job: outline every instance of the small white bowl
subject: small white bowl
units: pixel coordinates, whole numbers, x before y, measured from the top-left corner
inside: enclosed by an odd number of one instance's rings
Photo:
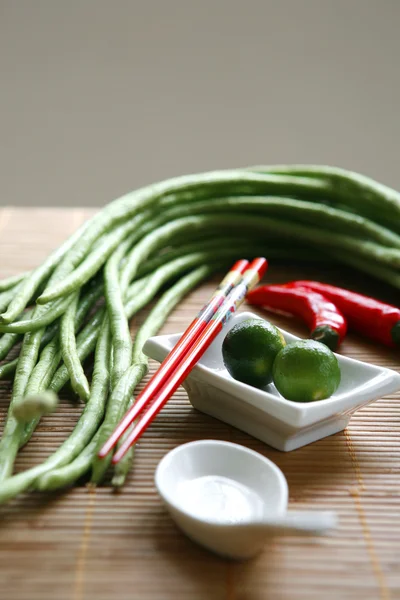
[[[258,553],[269,539],[276,535],[321,535],[336,527],[337,519],[335,513],[320,511],[287,511],[288,487],[284,475],[276,465],[260,454],[241,445],[215,440],[202,440],[181,445],[171,451],[160,461],[155,474],[155,483],[158,491],[176,524],[192,539],[215,553],[234,559],[246,559]]]
[[[155,483],[158,491],[176,524],[193,540],[212,551],[231,558],[248,558],[258,553],[263,547],[266,540],[266,533],[261,527],[244,528],[239,526],[238,515],[245,521],[260,521],[265,517],[278,519],[286,514],[288,501],[288,487],[284,475],[275,464],[258,453],[239,445],[216,440],[202,440],[178,446],[167,454],[159,463],[155,475]],[[227,481],[228,489],[227,495],[214,492],[221,483],[222,478],[222,484]],[[205,477],[211,481],[208,489],[201,486]],[[207,494],[212,486],[211,494]]]
[[[309,403],[297,403],[284,399],[272,384],[261,390],[240,382],[232,378],[224,366],[221,349],[223,340],[230,328],[248,318],[262,318],[250,312],[244,312],[234,315],[191,372],[183,384],[194,408],[232,425],[263,441],[273,447],[283,451],[290,451],[343,430],[348,424],[352,414],[361,407],[375,400],[400,389],[400,375],[393,370],[372,365],[337,354],[341,372],[341,383],[336,392],[328,399]],[[154,359],[161,362],[177,342],[182,333],[149,338],[144,346],[144,353]],[[300,338],[281,330],[287,342],[293,342]]]

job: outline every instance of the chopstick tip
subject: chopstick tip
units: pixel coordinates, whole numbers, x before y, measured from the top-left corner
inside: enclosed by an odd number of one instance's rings
[[[109,452],[110,450],[107,446],[107,444],[106,444],[98,451],[97,455],[100,459],[104,459]]]

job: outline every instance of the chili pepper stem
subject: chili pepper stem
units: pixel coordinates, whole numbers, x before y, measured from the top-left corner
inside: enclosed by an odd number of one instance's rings
[[[329,326],[320,326],[315,328],[312,332],[310,337],[315,340],[325,344],[327,346],[333,351],[336,351],[339,345],[340,339],[338,333]]]
[[[392,327],[391,332],[391,334],[393,341],[396,345],[400,346],[400,320]]]

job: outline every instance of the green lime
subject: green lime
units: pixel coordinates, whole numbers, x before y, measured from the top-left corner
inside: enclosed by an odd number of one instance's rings
[[[256,387],[263,387],[272,381],[272,368],[276,355],[285,345],[284,337],[276,327],[267,321],[260,319],[248,319],[236,325],[227,333],[222,346],[223,361],[228,371],[233,378]]]
[[[276,387],[284,398],[299,402],[310,402],[325,399],[331,396],[339,386],[341,378],[340,368],[336,356],[325,344],[312,340],[303,340],[288,345],[280,351],[276,357],[273,367],[273,380]]]

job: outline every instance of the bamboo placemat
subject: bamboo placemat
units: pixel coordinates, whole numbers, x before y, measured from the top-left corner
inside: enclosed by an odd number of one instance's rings
[[[115,494],[108,486],[90,491],[83,485],[52,495],[28,494],[0,509],[0,598],[4,600],[176,600],[224,600],[377,599],[400,598],[400,394],[385,397],[355,414],[347,430],[290,453],[282,453],[221,422],[194,411],[189,404],[184,390],[180,388],[137,446],[134,468],[123,491]],[[234,563],[217,558],[190,542],[176,529],[162,507],[153,485],[153,473],[158,462],[167,451],[181,443],[200,438],[213,438],[230,440],[257,450],[274,461],[283,471],[289,483],[290,507],[337,510],[340,518],[340,529],[333,537],[309,540],[294,538],[278,539],[257,559],[244,563]],[[0,277],[34,267],[91,213],[83,210],[17,210],[6,208],[0,211]],[[79,409],[65,399],[58,413],[45,418],[17,461],[17,470],[25,469],[42,460],[53,451],[73,428]],[[298,277],[311,277],[344,284],[351,284],[393,301],[393,292],[379,283],[374,283],[347,270],[297,265],[272,265],[267,279],[272,282]],[[400,368],[399,355],[354,336],[349,336],[342,348],[344,354],[396,369]],[[188,296],[169,318],[162,332],[181,331],[215,287],[216,280],[205,284]],[[305,335],[306,331],[298,322],[276,317],[270,320],[298,335]],[[0,414],[3,421],[10,393],[9,384],[1,383]],[[133,328],[144,318],[142,313],[133,324]]]

